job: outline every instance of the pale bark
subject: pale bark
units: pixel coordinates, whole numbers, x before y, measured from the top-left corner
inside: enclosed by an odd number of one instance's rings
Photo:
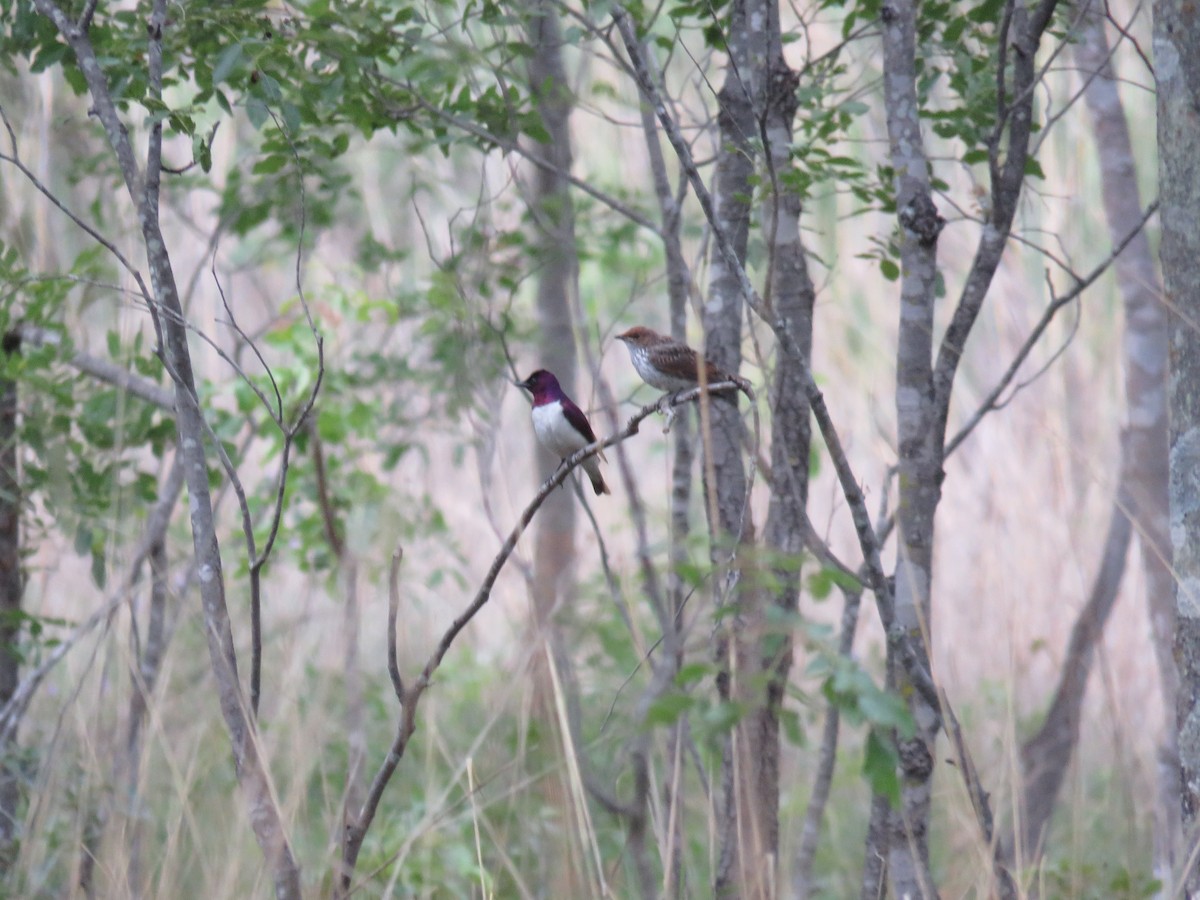
[[[895,0],[883,8],[883,36],[887,121],[901,239],[901,280],[896,397],[900,477],[897,510],[898,551],[895,581],[895,621],[913,646],[922,667],[928,669],[934,518],[941,490],[941,436],[931,427],[934,416],[932,382],[935,292],[937,280],[937,240],[943,222],[934,206],[919,119],[915,61],[917,12],[915,0]],[[931,797],[934,747],[940,722],[938,713],[906,680],[905,671],[889,656],[889,672],[896,689],[907,698],[917,727],[911,738],[895,738],[901,764],[902,804],[889,814],[887,869],[895,896],[921,897],[932,893],[927,834]]]
[[[1154,22],[1154,49],[1157,90],[1161,238],[1160,253],[1166,306],[1170,313],[1168,337],[1170,350],[1168,379],[1170,532],[1173,555],[1176,606],[1175,657],[1180,667],[1177,721],[1181,779],[1181,810],[1188,851],[1194,846],[1200,809],[1200,330],[1195,327],[1200,318],[1200,208],[1200,18],[1191,4],[1178,0],[1156,0]],[[1194,864],[1184,875],[1183,886],[1188,896],[1200,896],[1200,872]]]
[[[695,453],[691,406],[679,408],[672,426],[672,469],[670,503],[669,547],[668,616],[664,618],[663,649],[659,663],[671,677],[665,684],[671,685],[683,662],[682,638],[684,609],[690,589],[683,573],[688,562],[687,541],[690,530],[689,510]],[[671,337],[687,343],[687,308],[692,278],[683,254],[680,234],[682,197],[672,191],[662,150],[651,97],[643,89],[640,111],[655,192],[662,220],[662,238],[666,267]],[[663,895],[672,898],[685,896],[685,873],[683,863],[686,806],[683,786],[687,717],[685,712],[671,726],[667,740],[666,771],[662,786],[663,802],[659,839],[664,877]]]
[[[550,4],[537,0],[530,4],[529,34],[533,52],[529,61],[529,76],[535,102],[550,141],[540,149],[552,166],[535,166],[530,211],[536,226],[538,271],[536,297],[538,328],[538,366],[553,372],[566,394],[576,398],[577,363],[569,297],[575,289],[576,262],[573,207],[569,184],[563,174],[570,170],[572,155],[569,126],[572,101],[562,60],[562,38],[557,16]],[[565,490],[547,500],[534,527],[534,627],[540,632],[550,626],[549,615],[561,598],[570,594],[571,569],[574,557],[575,498]],[[540,446],[536,451],[540,481],[550,477],[560,462]],[[549,689],[549,684],[538,679],[540,691]],[[552,699],[546,709],[553,716]]]
[[[531,52],[527,66],[533,100],[550,140],[537,149],[550,166],[534,166],[529,209],[536,233],[536,308],[538,329],[537,366],[553,372],[565,392],[587,409],[587,400],[576,395],[577,363],[570,299],[577,291],[574,210],[568,178],[573,159],[569,123],[573,102],[562,57],[563,41],[557,10],[548,0],[530,0],[528,29]],[[565,655],[555,647],[560,638],[553,620],[554,611],[573,594],[576,517],[574,492],[565,489],[547,498],[534,526],[532,629],[539,648],[532,661],[533,711],[553,730],[558,719],[551,668],[555,657]],[[583,881],[565,838],[563,846],[544,858],[545,872],[552,893],[565,896],[582,890]],[[560,810],[564,821],[571,821],[572,795],[558,775],[551,775],[540,783],[548,805]],[[539,480],[548,479],[560,462],[539,445],[535,450]]]
[[[772,430],[770,495],[763,537],[775,565],[770,603],[785,614],[776,619],[785,623],[797,612],[801,582],[801,567],[808,525],[806,512],[812,426],[804,379],[812,350],[815,289],[807,266],[800,228],[802,197],[782,184],[778,176],[790,168],[799,78],[788,66],[782,54],[777,7],[770,20],[765,116],[761,127],[771,188],[763,219],[771,252],[769,267],[769,302],[793,341],[778,344],[774,382],[770,393]],[[771,805],[772,831],[768,833],[767,851],[778,859],[780,853],[777,817],[779,797],[780,713],[792,663],[793,639],[790,626],[766,632],[760,639],[760,665],[766,685],[765,703],[754,712],[758,727],[762,760],[757,787],[757,802]]]

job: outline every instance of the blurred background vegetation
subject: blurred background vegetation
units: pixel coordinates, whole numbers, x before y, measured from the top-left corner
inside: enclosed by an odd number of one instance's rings
[[[166,128],[161,216],[188,324],[203,410],[243,484],[259,550],[271,532],[285,438],[269,408],[291,422],[318,378],[318,349],[305,307],[323,339],[323,385],[291,452],[276,544],[262,571],[263,662],[260,741],[307,893],[333,890],[347,784],[373,775],[393,740],[399,715],[387,669],[388,566],[400,545],[398,668],[414,677],[471,595],[540,481],[526,401],[511,383],[542,365],[533,281],[545,263],[531,218],[532,178],[546,135],[528,79],[527,9],[489,2],[232,3],[168,6],[162,100],[146,93],[146,3],[101,4],[90,33],[136,147],[156,119]],[[4,159],[0,167],[0,330],[24,335],[2,374],[18,386],[22,611],[9,613],[22,678],[38,673],[9,749],[21,792],[2,888],[6,896],[264,896],[272,889],[239,792],[212,680],[185,507],[175,510],[166,543],[168,594],[154,626],[149,577],[127,586],[149,515],[169,482],[176,438],[173,413],[95,375],[100,360],[167,391],[153,325],[128,270],[46,198],[49,193],[140,267],[139,224],[70,53],[47,18],[23,0],[2,0]],[[552,614],[568,658],[551,715],[534,700],[533,543],[524,537],[487,603],[449,651],[421,705],[418,727],[365,839],[355,881],[364,896],[545,897],[636,895],[626,824],[587,794],[581,758],[617,797],[634,791],[623,757],[635,735],[685,722],[683,893],[708,896],[718,848],[711,805],[723,742],[737,713],[714,694],[710,634],[720,623],[699,489],[682,573],[690,593],[683,665],[671,692],[639,710],[657,627],[643,597],[635,522],[621,492],[585,503],[572,546],[571,589]],[[1017,748],[1040,721],[1100,558],[1122,430],[1121,297],[1107,272],[1053,322],[1026,366],[1016,399],[987,417],[948,462],[938,523],[931,656],[938,684],[952,699],[1001,822],[1010,822],[1020,779]],[[875,3],[849,0],[784,8],[785,57],[802,76],[789,185],[804,196],[803,234],[817,291],[812,365],[872,511],[888,505],[896,454],[894,394],[898,267]],[[637,323],[669,330],[663,242],[623,211],[659,221],[637,98],[604,8],[556,5],[571,96],[575,223],[579,297],[570,325],[582,362],[574,396],[602,435],[610,432],[597,383],[610,385],[619,422],[653,399],[612,336]],[[1151,838],[1162,709],[1141,569],[1130,565],[1098,651],[1076,758],[1039,867],[1022,885],[1050,897],[1136,897],[1155,893]],[[842,582],[821,565],[806,565],[798,615],[786,623],[797,649],[784,707],[778,880],[789,885],[828,704],[843,710],[842,736],[811,887],[814,897],[858,893],[871,792],[894,771],[894,759],[871,751],[871,730],[902,725],[905,713],[883,690],[883,638],[873,607],[865,604],[849,662],[837,652]],[[951,433],[993,388],[1057,288],[1106,259],[1110,243],[1079,75],[1067,56],[1045,59],[1036,156],[1012,241],[962,365]],[[962,281],[986,210],[986,163],[972,153],[990,97],[984,71],[1004,3],[925,4],[918,48],[929,106],[925,127],[945,230],[938,250],[947,285]],[[706,179],[720,149],[715,124],[726,3],[634,9]],[[931,860],[944,896],[988,895],[990,856],[955,766],[938,765]],[[1129,32],[1113,53],[1131,125],[1142,197],[1155,196],[1153,82],[1136,47],[1148,45],[1148,10],[1114,2],[1109,11]],[[236,649],[243,666],[250,653],[249,555],[233,483],[214,456],[211,471]],[[648,553],[666,567],[671,481],[669,443],[653,418],[626,445],[646,508]],[[813,444],[808,512],[815,531],[853,569],[860,549],[824,445]],[[775,350],[769,330],[751,316],[742,346],[764,419]],[[683,200],[682,244],[698,286],[705,283],[712,236],[692,197]],[[767,238],[756,230],[746,256],[752,279],[766,276]],[[150,683],[140,677],[151,632],[162,650]],[[750,500],[763,519],[768,487],[758,478]],[[701,344],[698,289],[688,334]]]

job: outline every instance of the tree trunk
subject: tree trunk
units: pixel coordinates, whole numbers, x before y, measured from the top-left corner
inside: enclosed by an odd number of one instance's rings
[[[677,647],[683,630],[683,617],[690,589],[684,573],[689,564],[687,541],[691,530],[690,509],[693,464],[695,459],[693,420],[690,405],[677,408],[672,428],[673,446],[670,504],[668,609],[671,618],[664,635],[664,645],[670,638]],[[670,331],[671,336],[682,343],[687,343],[687,307],[692,278],[683,254],[680,235],[682,195],[677,196],[672,190],[659,138],[659,128],[653,107],[653,99],[642,90],[640,111],[652,176],[662,220],[662,236],[666,266]],[[663,847],[664,896],[671,899],[686,896],[683,854],[685,829],[686,797],[683,787],[687,717],[685,713],[671,724],[667,740],[666,771],[662,787],[663,805],[660,843]],[[684,660],[681,649],[663,663],[677,674]]]
[[[1179,691],[1177,707],[1178,747],[1180,759],[1182,820],[1189,847],[1194,842],[1200,803],[1200,331],[1196,326],[1200,314],[1200,192],[1200,20],[1193,6],[1183,0],[1156,0],[1154,14],[1154,36],[1162,239],[1160,249],[1166,308],[1171,311],[1168,328],[1170,352],[1168,377],[1170,534],[1172,543],[1176,601],[1175,658],[1179,665]],[[1183,875],[1187,896],[1200,896],[1200,875],[1195,864]]]
[[[535,167],[529,209],[537,237],[536,261],[538,266],[536,305],[538,328],[538,367],[553,372],[565,392],[587,409],[586,399],[576,396],[577,362],[570,298],[577,289],[574,211],[567,176],[573,163],[569,119],[573,103],[562,58],[563,40],[555,6],[545,0],[530,0],[528,29],[532,51],[528,65],[532,95],[549,139],[538,151],[553,167]],[[574,492],[568,489],[555,491],[542,506],[534,525],[533,596],[533,628],[539,649],[532,659],[533,712],[547,724],[547,734],[556,734],[558,717],[551,667],[554,663],[558,636],[553,620],[554,610],[572,595],[576,520]],[[564,896],[582,889],[570,853],[556,852],[548,856],[545,864],[554,893]],[[549,805],[562,811],[563,821],[570,821],[571,793],[556,774],[541,781]],[[539,445],[536,449],[539,482],[553,475],[560,461]]]
[[[21,499],[18,471],[17,433],[18,391],[16,380],[0,377],[0,707],[11,699],[18,685],[20,656],[16,644],[20,636],[23,587],[20,552],[20,521]],[[6,873],[12,864],[18,830],[19,777],[15,757],[16,733],[0,746],[0,873]],[[6,356],[19,351],[19,339],[10,335],[5,337],[3,350]]]
[[[894,0],[884,7],[882,19],[888,133],[901,238],[901,280],[896,397],[899,456],[899,492],[897,510],[898,553],[895,580],[895,625],[906,636],[922,668],[929,669],[934,520],[942,485],[942,438],[934,426],[933,353],[934,313],[937,279],[937,240],[942,222],[933,203],[919,119],[915,61],[917,12],[915,0]],[[911,738],[897,737],[902,783],[902,805],[889,813],[888,872],[895,897],[924,897],[933,892],[928,857],[928,827],[938,715],[909,680],[905,668],[889,653],[889,679],[907,700],[917,728]]]
[[[719,698],[747,709],[727,737],[723,755],[717,828],[719,852],[715,889],[718,896],[769,897],[778,837],[777,748],[759,677],[765,631],[764,597],[749,566],[754,537],[741,444],[744,427],[734,394],[701,398],[699,427],[704,451],[703,470],[719,605],[730,606],[736,611],[722,620],[714,637]],[[730,62],[719,96],[719,141],[714,200],[717,225],[730,237],[737,260],[744,262],[748,238],[758,134],[758,111],[762,109],[770,18],[769,5],[761,0],[735,0],[730,11],[726,36]],[[735,374],[740,366],[743,302],[740,277],[719,253],[713,257],[710,288],[704,312],[705,354],[721,369]]]
[[[576,261],[573,206],[566,174],[570,170],[572,159],[569,125],[571,99],[561,58],[562,39],[556,13],[544,0],[531,3],[530,35],[533,52],[529,64],[529,76],[542,121],[551,139],[541,151],[554,168],[537,167],[533,174],[534,192],[529,204],[538,237],[537,258],[539,269],[536,297],[539,366],[553,372],[566,393],[587,407],[576,395],[576,351],[568,297],[575,288]],[[571,566],[574,559],[575,501],[571,491],[561,490],[548,498],[537,517],[534,538],[534,600],[535,624],[539,631],[549,626],[549,616],[560,599],[570,593]],[[537,453],[539,480],[546,480],[556,469],[560,461],[539,446]],[[553,698],[546,709],[553,715]]]
[[[765,116],[762,130],[771,191],[764,212],[764,223],[771,252],[767,298],[793,342],[776,344],[777,364],[770,394],[772,431],[770,496],[763,538],[775,566],[771,602],[782,614],[775,620],[780,623],[760,636],[760,665],[766,688],[765,702],[751,713],[758,721],[762,760],[757,802],[769,805],[773,827],[766,850],[775,858],[779,856],[777,814],[779,798],[780,714],[793,656],[792,618],[797,611],[801,581],[801,563],[806,534],[809,463],[811,436],[810,406],[804,380],[811,360],[815,290],[808,270],[800,232],[801,196],[780,183],[780,175],[790,169],[799,77],[788,66],[783,56],[777,5],[771,6]]]

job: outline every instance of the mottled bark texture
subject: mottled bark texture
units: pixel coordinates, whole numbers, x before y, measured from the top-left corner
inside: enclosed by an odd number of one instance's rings
[[[901,248],[901,279],[896,398],[899,455],[898,552],[895,580],[895,627],[907,642],[889,641],[889,680],[907,699],[917,727],[912,739],[897,739],[902,783],[902,805],[890,815],[887,854],[889,880],[895,896],[927,896],[935,892],[928,868],[928,827],[935,742],[941,719],[934,698],[911,682],[912,671],[928,671],[935,515],[941,494],[946,426],[958,366],[1008,240],[1023,185],[1033,123],[1033,101],[1039,76],[1035,56],[1058,0],[1042,0],[1030,8],[1019,2],[1007,6],[996,37],[1001,51],[996,57],[997,123],[989,142],[990,210],[966,281],[934,360],[934,310],[937,275],[936,243],[943,223],[931,198],[927,156],[921,135],[915,61],[917,9],[916,0],[887,0],[881,9],[885,101]],[[915,666],[902,666],[894,650],[907,645],[917,657]],[[869,857],[883,849],[867,847]]]
[[[921,666],[928,670],[934,517],[940,497],[942,474],[942,437],[934,427],[933,364],[934,307],[937,278],[937,239],[943,223],[932,200],[927,161],[920,129],[915,60],[916,0],[891,0],[882,10],[887,121],[901,240],[902,275],[896,377],[896,400],[900,475],[897,512],[898,552],[895,580],[895,624],[910,642]],[[888,815],[887,869],[895,896],[926,897],[931,891],[927,834],[931,796],[934,746],[939,725],[938,715],[912,686],[902,665],[889,653],[889,679],[909,702],[917,727],[911,738],[896,737],[901,766],[902,804]]]
[[[1114,247],[1129,241],[1115,263],[1115,275],[1124,301],[1125,323],[1123,358],[1128,416],[1121,440],[1119,484],[1093,590],[1073,629],[1055,695],[1040,730],[1021,747],[1023,779],[1019,861],[1009,838],[1009,858],[1026,866],[1035,865],[1043,847],[1047,827],[1079,736],[1080,714],[1094,651],[1115,600],[1132,536],[1137,534],[1147,583],[1148,606],[1166,710],[1173,711],[1178,683],[1170,644],[1174,617],[1167,518],[1166,308],[1160,301],[1159,278],[1146,233],[1138,225],[1142,216],[1132,144],[1111,61],[1103,4],[1095,0],[1082,10],[1077,41],[1071,45],[1085,89],[1100,168],[1105,213]],[[1155,812],[1155,876],[1169,886],[1178,831],[1178,778],[1176,765],[1161,766],[1159,798]],[[1176,758],[1174,725],[1164,728],[1159,754],[1163,759]]]
[[[189,495],[190,519],[207,643],[221,710],[230,739],[237,777],[245,799],[253,831],[270,868],[277,899],[301,897],[300,877],[260,752],[254,724],[247,713],[247,701],[240,684],[208,477],[205,421],[196,392],[186,325],[170,256],[159,222],[162,133],[161,122],[151,124],[145,167],[139,165],[130,137],[111,95],[107,77],[86,30],[71,20],[54,0],[34,0],[37,11],[51,21],[72,50],[93,102],[91,111],[102,125],[136,212],[151,277],[152,290],[138,282],[159,331],[162,361],[173,382],[178,437]],[[152,97],[161,95],[163,63],[163,30],[168,27],[166,0],[155,0],[147,21],[147,73]]]
[[[779,625],[760,638],[759,663],[766,689],[765,703],[756,710],[763,760],[757,787],[760,802],[770,804],[772,819],[777,819],[779,791],[780,715],[793,656],[792,622],[798,607],[806,530],[811,423],[805,380],[812,351],[815,290],[807,265],[800,229],[802,197],[785,187],[778,177],[790,167],[799,78],[784,61],[776,6],[769,21],[766,105],[761,127],[770,186],[763,218],[770,254],[767,305],[774,308],[783,327],[794,341],[777,343],[777,360],[770,397],[772,431],[770,496],[763,537],[773,571],[768,602],[783,614],[772,617]],[[779,857],[777,821],[773,823],[769,852]]]
[[[1200,809],[1200,327],[1200,198],[1200,10],[1188,0],[1156,0],[1153,37],[1157,96],[1161,238],[1160,255],[1166,308],[1170,311],[1168,330],[1169,484],[1170,533],[1176,582],[1175,658],[1180,668],[1177,719],[1181,782],[1181,811],[1188,849],[1194,846]],[[1200,875],[1195,864],[1183,877],[1187,896],[1200,896]]]
[[[702,406],[701,419],[714,559],[720,566],[721,603],[732,604],[733,612],[718,625],[715,648],[719,666],[718,687],[723,700],[737,703],[746,710],[727,739],[723,760],[718,824],[719,856],[715,887],[718,896],[765,897],[772,895],[778,847],[779,741],[778,710],[790,655],[789,639],[771,629],[767,612],[771,599],[754,570],[754,527],[747,500],[747,478],[741,450],[743,427],[735,395],[725,395]],[[730,60],[719,96],[719,151],[714,192],[716,225],[731,240],[738,263],[744,263],[755,187],[753,180],[765,135],[778,139],[775,161],[785,161],[790,142],[794,82],[781,57],[777,5],[763,0],[739,0],[730,7],[726,37]],[[716,253],[705,310],[706,354],[722,370],[735,373],[740,366],[743,307],[742,272]],[[805,271],[798,243],[798,205],[784,206],[781,198],[773,198],[769,216],[778,221],[771,249],[780,272],[771,287]],[[786,547],[799,539],[787,531],[797,503],[803,509],[804,489],[793,482],[787,456],[798,451],[796,435],[785,431],[777,435],[789,497],[774,504],[774,539]],[[797,320],[803,318],[802,284],[780,287],[792,319],[788,326],[809,333]],[[804,430],[807,412],[801,396],[781,398],[798,417],[790,431]],[[773,73],[780,75],[779,94],[770,94]],[[794,604],[794,596],[779,599],[785,605]],[[785,379],[795,374],[785,367]]]
[[[538,326],[538,366],[554,373],[565,392],[587,409],[587,398],[576,395],[577,363],[570,298],[577,289],[574,213],[568,178],[572,162],[569,120],[573,102],[562,57],[563,40],[555,6],[546,0],[530,0],[527,7],[531,54],[527,65],[532,95],[549,139],[538,151],[550,165],[533,168],[529,213],[536,238],[536,307]],[[533,628],[539,648],[532,660],[533,713],[549,724],[558,721],[551,668],[554,663],[558,635],[552,620],[554,610],[572,594],[576,521],[574,492],[562,489],[547,498],[534,525],[533,596]],[[564,895],[583,889],[572,873],[571,854],[556,851],[545,858],[546,874],[555,894]],[[541,782],[547,801],[569,820],[570,794],[557,775]],[[535,449],[539,482],[552,475],[560,461],[539,445]]]
[[[24,580],[21,567],[20,548],[20,520],[21,498],[18,474],[18,388],[15,380],[0,376],[0,707],[12,699],[18,685],[20,656],[17,646],[20,632]],[[16,730],[0,746],[0,872],[7,872],[12,862],[18,829],[19,777],[15,760]],[[19,339],[11,335],[4,337],[2,362],[19,349]]]

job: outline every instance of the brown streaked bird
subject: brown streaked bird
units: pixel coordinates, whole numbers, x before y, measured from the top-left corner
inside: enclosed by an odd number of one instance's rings
[[[627,346],[631,360],[640,377],[649,385],[663,391],[676,392],[696,387],[699,383],[698,363],[699,357],[695,350],[671,337],[639,325],[615,337]],[[732,382],[749,397],[753,396],[748,382],[743,378],[723,372],[709,360],[705,360],[705,383]]]

